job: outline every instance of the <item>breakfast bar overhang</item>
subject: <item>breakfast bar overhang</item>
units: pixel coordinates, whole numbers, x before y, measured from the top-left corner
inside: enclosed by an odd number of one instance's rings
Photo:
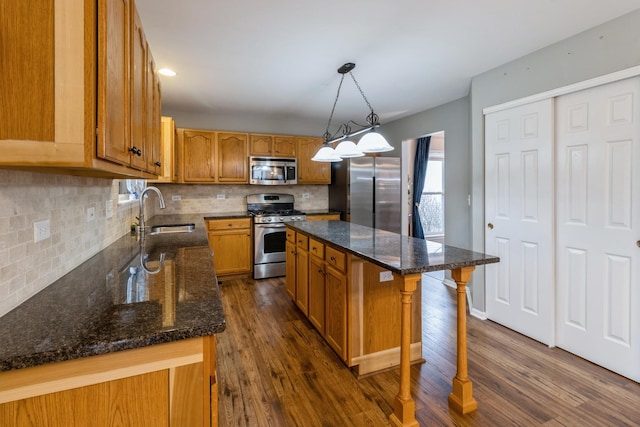
[[[400,285],[401,311],[400,374],[399,391],[394,402],[394,411],[389,418],[391,424],[398,426],[418,426],[415,416],[415,404],[410,391],[410,375],[411,315],[412,295],[420,284],[422,272],[445,270],[451,270],[452,277],[457,285],[457,372],[452,382],[452,391],[448,399],[450,408],[465,414],[478,408],[472,393],[472,384],[468,377],[467,366],[466,327],[466,285],[470,279],[475,266],[499,262],[497,257],[425,240],[406,236],[382,230],[341,221],[302,221],[288,224],[291,229],[305,233],[338,250],[391,271],[393,275],[401,277]]]

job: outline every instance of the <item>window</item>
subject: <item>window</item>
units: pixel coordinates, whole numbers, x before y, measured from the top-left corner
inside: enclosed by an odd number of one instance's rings
[[[430,236],[443,236],[445,231],[444,226],[444,153],[434,152],[430,154],[427,166],[427,172],[419,206],[420,219],[425,237]]]
[[[125,180],[120,180],[119,185],[119,203],[123,203],[129,201],[137,200],[140,193],[146,186],[146,180],[139,180],[127,179]]]

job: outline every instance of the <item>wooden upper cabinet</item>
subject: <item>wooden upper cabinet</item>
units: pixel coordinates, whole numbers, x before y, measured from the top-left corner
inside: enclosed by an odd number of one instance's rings
[[[295,157],[296,149],[296,136],[254,134],[250,134],[249,152],[251,156],[284,157]]]
[[[248,183],[248,134],[242,133],[223,132],[189,129],[178,129],[178,182],[225,183]]]
[[[151,140],[147,130],[147,125],[150,117],[147,117],[147,102],[146,95],[149,89],[147,86],[149,78],[147,71],[148,67],[147,60],[147,43],[138,13],[134,9],[133,18],[133,31],[131,35],[131,65],[130,69],[131,75],[130,81],[131,87],[130,103],[131,107],[130,117],[131,137],[129,141],[122,141],[123,144],[128,144],[125,148],[132,167],[143,170],[149,170],[147,163],[150,158],[150,150]],[[118,3],[123,0],[117,0]]]
[[[293,136],[280,136],[276,135],[273,139],[273,155],[278,157],[296,157],[296,138]]]
[[[176,134],[175,123],[172,117],[166,116],[162,116],[159,132],[161,155],[161,165],[158,169],[158,179],[149,181],[164,183],[178,181],[175,163],[177,159],[175,150],[176,144]]]
[[[124,164],[129,164],[131,143],[130,128],[130,66],[131,4],[129,0],[100,0],[98,4],[98,61],[100,65],[98,71],[98,157]]]
[[[0,43],[0,92],[2,99],[0,105],[0,166],[63,173],[119,178],[124,177],[155,178],[149,172],[131,167],[131,149],[132,133],[139,134],[139,129],[132,129],[132,124],[139,125],[139,111],[132,117],[132,96],[137,110],[140,106],[139,91],[144,89],[134,64],[144,64],[140,52],[145,50],[139,33],[134,31],[135,10],[132,0],[109,0],[83,1],[51,0],[44,2],[3,2],[0,18],[1,38],[12,43]]]
[[[248,183],[248,134],[244,133],[235,133],[217,132],[217,182],[224,183]]]
[[[150,50],[148,49],[147,75],[146,110],[146,134],[147,142],[146,146],[148,151],[146,167],[146,170],[156,175],[162,175],[163,171],[162,167],[164,156],[161,135],[161,90],[160,81]],[[171,162],[171,156],[167,159]]]
[[[181,157],[181,164],[182,180],[185,182],[215,182],[216,178],[215,173],[215,132],[210,131],[188,130],[179,130],[179,142],[182,154]]]
[[[331,180],[331,163],[325,162],[314,162],[311,159],[322,146],[323,142],[323,138],[305,137],[297,137],[298,180],[298,184],[330,184]]]
[[[273,146],[273,135],[254,134],[250,134],[250,145],[249,151],[251,156],[272,156]]]

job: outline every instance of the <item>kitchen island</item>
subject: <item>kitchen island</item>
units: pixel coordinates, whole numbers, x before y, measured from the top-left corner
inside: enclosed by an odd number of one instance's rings
[[[10,312],[0,318],[0,425],[95,425],[95,419],[106,425],[154,426],[171,425],[217,425],[217,392],[215,335],[224,331],[226,326],[203,215],[154,217],[147,225],[190,222],[196,225],[194,232],[150,235],[139,241],[135,236],[124,236]]]
[[[331,254],[327,262],[340,264],[343,256],[347,264],[367,262],[391,271],[393,276],[398,279],[401,304],[400,377],[399,391],[394,402],[394,412],[389,417],[391,424],[399,426],[414,426],[418,424],[415,418],[415,403],[411,397],[410,386],[411,343],[412,329],[412,296],[419,287],[422,272],[445,270],[451,270],[452,276],[457,285],[457,372],[453,380],[452,392],[449,396],[449,404],[451,408],[462,413],[467,413],[477,409],[477,403],[472,394],[472,384],[468,377],[467,368],[466,327],[466,286],[476,265],[494,263],[500,261],[497,257],[401,235],[377,229],[341,221],[318,221],[306,222],[302,221],[287,224],[288,229],[302,234],[321,243],[334,252],[323,250],[324,254]],[[346,277],[346,281],[353,280],[363,280],[353,274]],[[354,272],[363,271],[354,268]]]

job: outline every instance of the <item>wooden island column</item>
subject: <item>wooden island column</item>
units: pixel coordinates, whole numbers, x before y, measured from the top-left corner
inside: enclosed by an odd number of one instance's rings
[[[401,322],[401,342],[400,383],[399,392],[394,401],[394,411],[389,418],[391,425],[406,427],[419,425],[415,417],[415,401],[411,398],[410,385],[410,359],[411,313],[412,295],[421,279],[421,274],[405,275],[400,290],[402,303]],[[470,279],[475,266],[451,269],[452,277],[457,285],[457,372],[452,381],[452,393],[448,396],[449,407],[459,413],[466,414],[477,409],[478,405],[472,394],[472,383],[468,377],[467,361],[466,320],[466,285]]]
[[[478,405],[476,400],[472,397],[472,383],[468,378],[467,362],[466,319],[466,284],[470,279],[475,266],[451,269],[453,279],[457,285],[457,372],[452,382],[453,392],[448,396],[449,407],[459,413],[466,414],[477,409]]]
[[[421,278],[421,274],[404,275],[400,291],[401,293],[401,328],[400,381],[399,392],[394,401],[394,412],[390,415],[389,420],[392,425],[399,426],[419,426],[415,418],[415,401],[411,398],[410,383],[410,372],[411,316],[412,296]]]

